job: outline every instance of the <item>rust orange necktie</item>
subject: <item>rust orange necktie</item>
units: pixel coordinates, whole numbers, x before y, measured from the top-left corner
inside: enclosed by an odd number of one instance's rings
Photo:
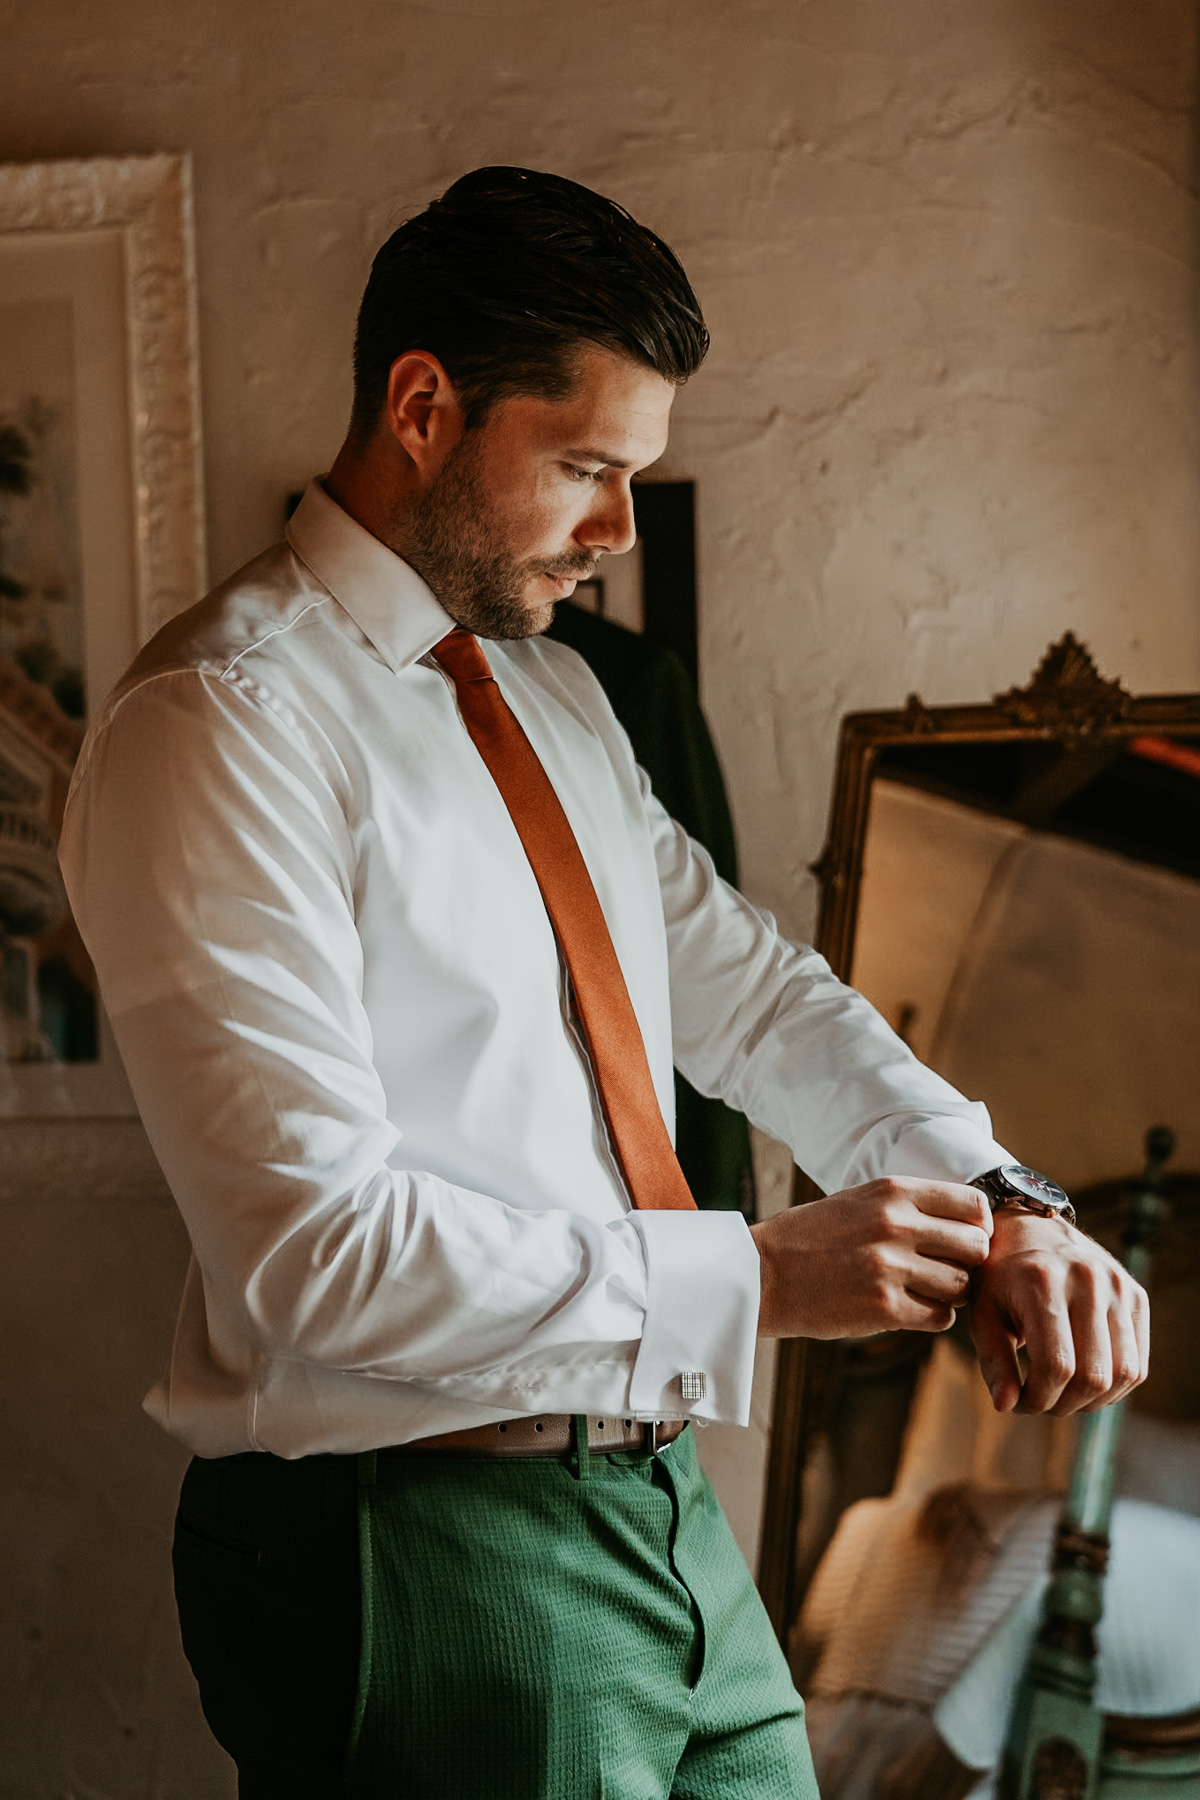
[[[454,682],[462,718],[507,807],[537,881],[572,983],[576,1007],[610,1134],[633,1204],[639,1208],[695,1209],[695,1203],[671,1145],[652,1080],[641,1033],[601,907],[572,828],[536,752],[501,693],[477,638],[458,628],[434,646],[433,656]]]

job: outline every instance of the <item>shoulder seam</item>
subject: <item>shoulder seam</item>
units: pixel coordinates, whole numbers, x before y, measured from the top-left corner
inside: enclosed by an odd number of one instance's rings
[[[214,683],[239,693],[249,703],[270,714],[304,749],[307,755],[319,764],[321,759],[303,726],[291,707],[270,689],[231,664],[225,665],[198,663],[157,670],[147,675],[108,706],[85,742],[85,750],[90,761],[90,746],[110,729],[119,713],[134,695],[162,682],[185,678]]]
[[[220,678],[224,679],[229,676],[243,658],[258,650],[275,636],[284,634],[298,625],[315,608],[327,605],[330,597],[327,592],[308,603],[299,613],[264,634],[252,643],[245,646],[220,669]]]

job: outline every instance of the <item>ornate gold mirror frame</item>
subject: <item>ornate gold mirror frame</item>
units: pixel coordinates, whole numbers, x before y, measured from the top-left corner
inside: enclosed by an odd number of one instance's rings
[[[1068,751],[1046,774],[1051,787],[1057,770],[1076,769],[1130,739],[1184,736],[1200,749],[1200,695],[1171,694],[1134,697],[1116,680],[1105,679],[1082,644],[1069,632],[1045,656],[1027,686],[998,695],[991,704],[927,708],[914,694],[901,710],[856,713],[845,718],[841,732],[826,848],[814,869],[822,888],[816,944],[839,977],[849,981],[854,953],[872,785],[882,755],[892,746],[1057,742]],[[797,1536],[801,1520],[803,1478],[814,1418],[829,1386],[837,1352],[833,1345],[794,1339],[779,1344],[775,1382],[772,1433],[766,1482],[759,1587],[774,1627],[784,1642],[802,1596],[797,1565]],[[819,1197],[819,1190],[798,1170],[793,1193],[793,1205]]]

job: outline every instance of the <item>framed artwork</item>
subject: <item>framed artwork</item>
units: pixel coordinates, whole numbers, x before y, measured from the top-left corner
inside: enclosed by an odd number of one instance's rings
[[[0,166],[0,1118],[119,1114],[134,1110],[98,1000],[92,969],[69,911],[57,866],[56,842],[69,780],[89,718],[139,647],[167,618],[199,597],[205,585],[190,177],[186,158],[165,156]]]

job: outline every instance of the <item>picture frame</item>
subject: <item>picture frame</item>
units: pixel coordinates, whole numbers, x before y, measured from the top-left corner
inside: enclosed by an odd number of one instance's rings
[[[167,619],[199,598],[206,586],[191,178],[187,157],[164,155],[0,166],[0,1119],[129,1115],[135,1110],[57,872],[56,844],[71,771],[89,719],[138,649]]]

